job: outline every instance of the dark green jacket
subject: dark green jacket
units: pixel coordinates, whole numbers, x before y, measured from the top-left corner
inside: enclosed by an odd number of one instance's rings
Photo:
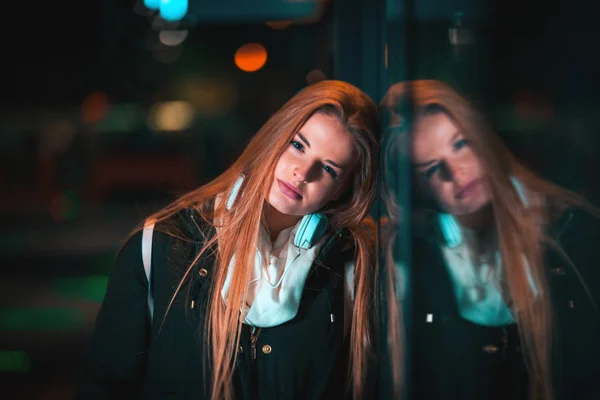
[[[155,303],[154,322],[150,325],[147,307],[147,282],[141,258],[141,233],[134,235],[118,255],[116,266],[110,277],[106,295],[98,315],[88,362],[84,368],[76,399],[191,399],[198,400],[210,398],[210,376],[206,364],[210,353],[205,344],[204,314],[213,275],[214,258],[210,255],[200,260],[186,279],[163,323],[167,306],[184,274],[204,242],[203,236],[192,220],[200,218],[190,210],[179,214],[171,221],[190,241],[184,241],[160,232],[159,226],[155,227],[152,254],[152,282]],[[256,342],[256,360],[251,357],[252,350],[250,328],[244,324],[233,385],[237,399],[336,399],[345,397],[348,348],[343,339],[344,303],[343,284],[344,265],[354,257],[346,237],[339,234],[331,236],[313,265],[305,286],[297,317],[277,327],[262,329]],[[205,234],[214,235],[214,228],[199,224]],[[331,313],[336,317],[332,323]]]
[[[409,365],[412,399],[450,400],[501,399],[521,400],[527,397],[529,383],[526,369],[523,363],[518,332],[515,325],[499,328],[485,327],[468,322],[460,316],[449,277],[439,245],[427,238],[415,237],[413,245],[412,327],[409,340],[412,346]],[[600,400],[600,314],[574,270],[559,253],[547,247],[545,254],[545,261],[550,282],[550,294],[554,311],[553,383],[557,400]],[[579,271],[597,304],[600,299],[600,224],[596,219],[578,210],[567,210],[550,231]]]

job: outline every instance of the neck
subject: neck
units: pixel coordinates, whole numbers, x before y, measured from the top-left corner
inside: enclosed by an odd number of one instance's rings
[[[482,256],[491,253],[496,244],[495,241],[495,227],[493,209],[492,205],[488,204],[479,210],[473,213],[456,217],[460,225],[470,230],[472,234],[465,236],[469,246],[474,252]]]
[[[265,227],[269,233],[271,241],[274,242],[281,231],[285,229],[289,228],[293,226],[299,221],[301,217],[297,216],[284,214],[280,212],[273,207],[267,202],[265,202],[265,206],[263,210],[263,220]]]
[[[493,208],[491,203],[470,214],[462,215],[456,217],[460,225],[473,231],[479,234],[485,234],[493,228],[494,224],[494,219]]]

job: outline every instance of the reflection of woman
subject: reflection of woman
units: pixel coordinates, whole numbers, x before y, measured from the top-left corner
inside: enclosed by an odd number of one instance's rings
[[[410,285],[413,301],[411,335],[407,346],[412,352],[409,377],[414,399],[599,399],[600,315],[593,299],[600,299],[600,270],[597,266],[600,232],[595,218],[582,213],[581,208],[597,214],[582,198],[535,175],[521,165],[490,130],[476,111],[451,88],[439,82],[424,80],[393,85],[383,101],[384,111],[390,118],[390,133],[384,143],[388,185],[384,187],[391,216],[399,215],[394,209],[394,178],[389,176],[389,167],[402,158],[402,149],[410,132],[411,163],[414,169],[415,192],[413,220],[412,275]]]
[[[341,398],[348,387],[348,361],[352,391],[358,398],[365,384],[367,359],[371,353],[369,321],[373,274],[373,224],[368,224],[368,213],[375,197],[375,178],[378,155],[376,107],[367,95],[351,85],[337,81],[324,81],[305,88],[280,109],[261,129],[235,164],[212,182],[184,196],[148,220],[155,223],[151,263],[154,311],[147,311],[147,283],[142,256],[143,233],[139,231],[129,239],[120,253],[95,327],[90,367],[78,394],[82,399],[109,398],[229,399],[233,398],[322,399]],[[350,289],[344,297],[344,286],[349,281]],[[346,271],[352,279],[343,279]],[[353,306],[349,314],[343,311]]]

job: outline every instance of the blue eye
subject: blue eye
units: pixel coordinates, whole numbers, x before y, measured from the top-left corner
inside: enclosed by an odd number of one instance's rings
[[[468,144],[470,142],[466,139],[460,139],[462,140],[458,140],[454,145],[454,147],[457,151],[458,150],[462,148]]]
[[[337,174],[334,169],[327,165],[324,166],[325,171],[329,173],[334,179],[337,179]]]
[[[295,140],[292,140],[290,143],[292,146],[298,150],[302,151],[304,150],[304,146],[299,142]]]

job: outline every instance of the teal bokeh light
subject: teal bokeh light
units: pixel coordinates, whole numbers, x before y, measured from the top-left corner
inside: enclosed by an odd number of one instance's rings
[[[185,16],[188,10],[188,0],[160,0],[160,16],[167,21],[172,22],[180,20]]]
[[[149,9],[154,10],[158,10],[160,7],[160,0],[144,0],[144,5]]]

